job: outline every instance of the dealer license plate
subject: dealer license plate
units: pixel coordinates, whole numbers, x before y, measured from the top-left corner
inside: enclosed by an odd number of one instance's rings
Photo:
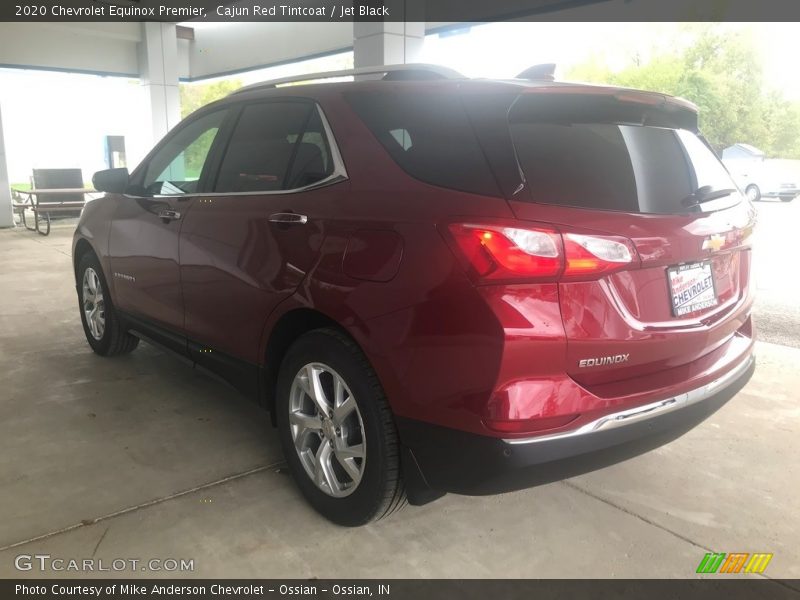
[[[710,261],[705,261],[668,268],[667,273],[673,314],[677,317],[716,306],[719,302],[715,290],[712,271],[712,265]]]

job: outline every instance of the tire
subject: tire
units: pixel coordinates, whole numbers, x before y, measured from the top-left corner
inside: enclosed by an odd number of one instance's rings
[[[80,258],[77,271],[77,286],[79,311],[84,331],[87,341],[94,352],[102,356],[117,356],[132,352],[138,345],[139,339],[129,333],[123,327],[114,309],[103,272],[97,257],[92,252],[88,252]],[[100,308],[100,313],[104,322],[101,330],[90,325],[87,312],[90,306],[94,308]],[[92,295],[91,289],[92,285],[101,292],[101,296]],[[98,302],[90,301],[90,298],[98,299]]]
[[[306,499],[317,511],[334,523],[345,526],[359,526],[388,516],[406,505],[406,499],[400,464],[400,447],[392,412],[376,375],[363,353],[349,337],[336,329],[326,328],[306,333],[295,341],[282,361],[277,381],[276,414],[282,448],[292,476]],[[320,390],[326,410],[308,392],[318,395]],[[337,377],[341,383],[339,396],[333,391]],[[339,418],[330,408],[330,397],[338,408]],[[317,382],[319,386],[309,386],[309,379]],[[317,463],[326,466],[317,470]]]
[[[794,195],[792,196],[780,196],[780,200],[783,202],[792,202],[790,201],[794,200],[795,196]]]
[[[747,196],[749,200],[753,201],[757,201],[761,199],[761,194],[760,189],[756,184],[752,184],[747,187],[745,191]]]

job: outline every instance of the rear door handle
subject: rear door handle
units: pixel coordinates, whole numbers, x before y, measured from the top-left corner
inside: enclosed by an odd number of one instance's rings
[[[164,209],[158,212],[158,217],[165,221],[177,220],[181,218],[181,213],[177,211],[169,209]]]
[[[268,219],[270,223],[287,224],[306,224],[309,218],[305,215],[288,212],[281,212],[279,213],[273,213]]]

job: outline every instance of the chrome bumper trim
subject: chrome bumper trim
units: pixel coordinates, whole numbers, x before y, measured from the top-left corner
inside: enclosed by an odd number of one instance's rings
[[[663,400],[606,415],[573,430],[556,434],[514,439],[503,439],[505,443],[513,445],[539,443],[580,436],[625,426],[671,412],[702,401],[710,397],[732,383],[748,370],[755,359],[751,355],[747,360],[722,376],[700,387],[685,393]]]

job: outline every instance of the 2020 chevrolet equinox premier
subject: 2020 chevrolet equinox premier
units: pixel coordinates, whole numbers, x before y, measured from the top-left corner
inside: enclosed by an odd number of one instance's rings
[[[285,86],[279,81],[247,87],[194,113],[168,134],[130,175],[125,169],[99,172],[93,183],[107,195],[86,205],[75,235],[73,253],[80,314],[88,342],[97,354],[111,356],[133,351],[141,337],[157,343],[220,375],[271,411],[293,477],[310,504],[334,522],[355,526],[385,516],[409,501],[418,505],[445,493],[484,494],[536,485],[620,461],[678,437],[726,403],[754,372],[750,237],[756,214],[698,131],[696,107],[684,100],[635,90],[555,82],[549,79],[471,80],[439,67],[381,67],[377,79]]]

